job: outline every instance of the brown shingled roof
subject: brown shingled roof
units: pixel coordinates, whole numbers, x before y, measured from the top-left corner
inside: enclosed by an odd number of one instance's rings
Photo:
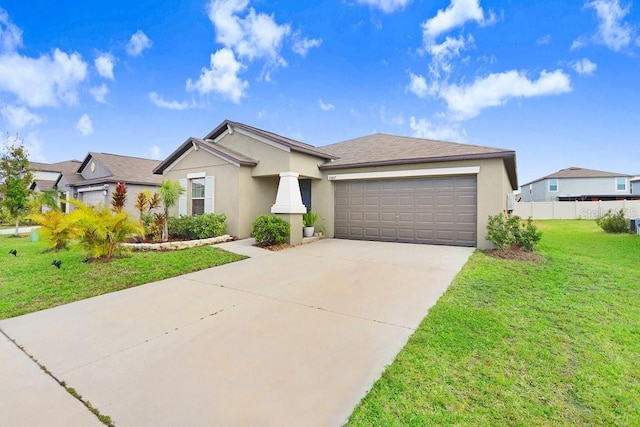
[[[162,176],[154,175],[152,171],[161,163],[157,160],[112,154],[90,152],[77,170],[82,171],[87,165],[90,159],[94,158],[100,162],[110,171],[112,175],[108,177],[103,177],[92,180],[82,180],[82,184],[91,184],[95,182],[125,182],[131,184],[161,185]]]
[[[333,169],[349,167],[359,167],[383,164],[412,163],[448,159],[448,158],[489,156],[497,154],[501,156],[507,153],[513,153],[513,151],[489,147],[417,138],[392,135],[378,133],[371,135],[357,138],[322,147],[340,158],[322,166],[323,169]]]
[[[611,172],[601,171],[576,167],[568,167],[570,168],[563,169],[551,174],[544,177],[541,179],[556,178],[590,178],[613,177],[631,177],[632,175]]]

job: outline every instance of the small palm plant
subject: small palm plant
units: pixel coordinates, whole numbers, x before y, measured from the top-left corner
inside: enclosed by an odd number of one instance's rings
[[[163,181],[158,189],[159,196],[164,208],[164,219],[162,235],[162,241],[164,242],[168,241],[168,222],[169,210],[177,204],[180,196],[185,190],[178,181],[164,180]]]
[[[90,258],[97,259],[110,259],[115,256],[126,253],[126,249],[120,244],[125,242],[131,237],[144,234],[144,229],[142,225],[130,219],[128,213],[124,211],[114,212],[102,203],[96,207],[84,204],[76,200],[70,201],[77,209],[70,214],[76,217],[77,224],[81,243]]]

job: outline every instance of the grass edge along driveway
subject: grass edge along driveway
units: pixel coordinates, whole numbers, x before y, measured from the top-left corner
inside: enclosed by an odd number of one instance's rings
[[[545,261],[537,263],[494,259],[477,250],[446,293],[432,309],[404,348],[352,414],[349,426],[501,425],[640,425],[640,236],[624,234],[616,235],[603,233],[593,221],[554,221],[536,221],[543,234],[539,250]]]
[[[133,252],[131,256],[114,259],[108,262],[84,262],[85,255],[78,246],[73,246],[68,250],[56,251],[48,251],[45,242],[32,242],[28,236],[17,238],[0,234],[0,319],[12,317],[160,280],[244,259],[246,257],[208,246],[172,251]],[[54,260],[60,260],[61,264],[59,269],[50,263]],[[17,249],[17,257],[8,253],[13,249]]]

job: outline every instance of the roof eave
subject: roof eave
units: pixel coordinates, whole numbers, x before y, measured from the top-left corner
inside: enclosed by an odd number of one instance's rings
[[[408,164],[430,163],[434,163],[446,161],[469,160],[498,159],[503,159],[512,190],[518,190],[517,173],[517,169],[515,157],[515,151],[501,151],[501,152],[466,155],[445,156],[422,158],[401,159],[393,160],[388,160],[372,162],[344,164],[332,165],[330,162],[318,167],[322,170],[330,170],[354,168],[374,167],[379,166],[388,166]]]

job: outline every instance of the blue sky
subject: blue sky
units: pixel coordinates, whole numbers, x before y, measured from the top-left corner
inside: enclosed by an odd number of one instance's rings
[[[74,158],[82,160],[89,150],[162,159],[190,136],[203,136],[225,119],[235,120],[319,146],[377,132],[415,136],[506,148],[516,150],[520,184],[566,167],[574,166],[640,175],[640,6],[629,1],[601,0],[572,1],[390,0],[341,0],[316,2],[263,0],[161,1],[29,1],[0,2],[0,130],[24,139],[32,160],[54,162]]]

